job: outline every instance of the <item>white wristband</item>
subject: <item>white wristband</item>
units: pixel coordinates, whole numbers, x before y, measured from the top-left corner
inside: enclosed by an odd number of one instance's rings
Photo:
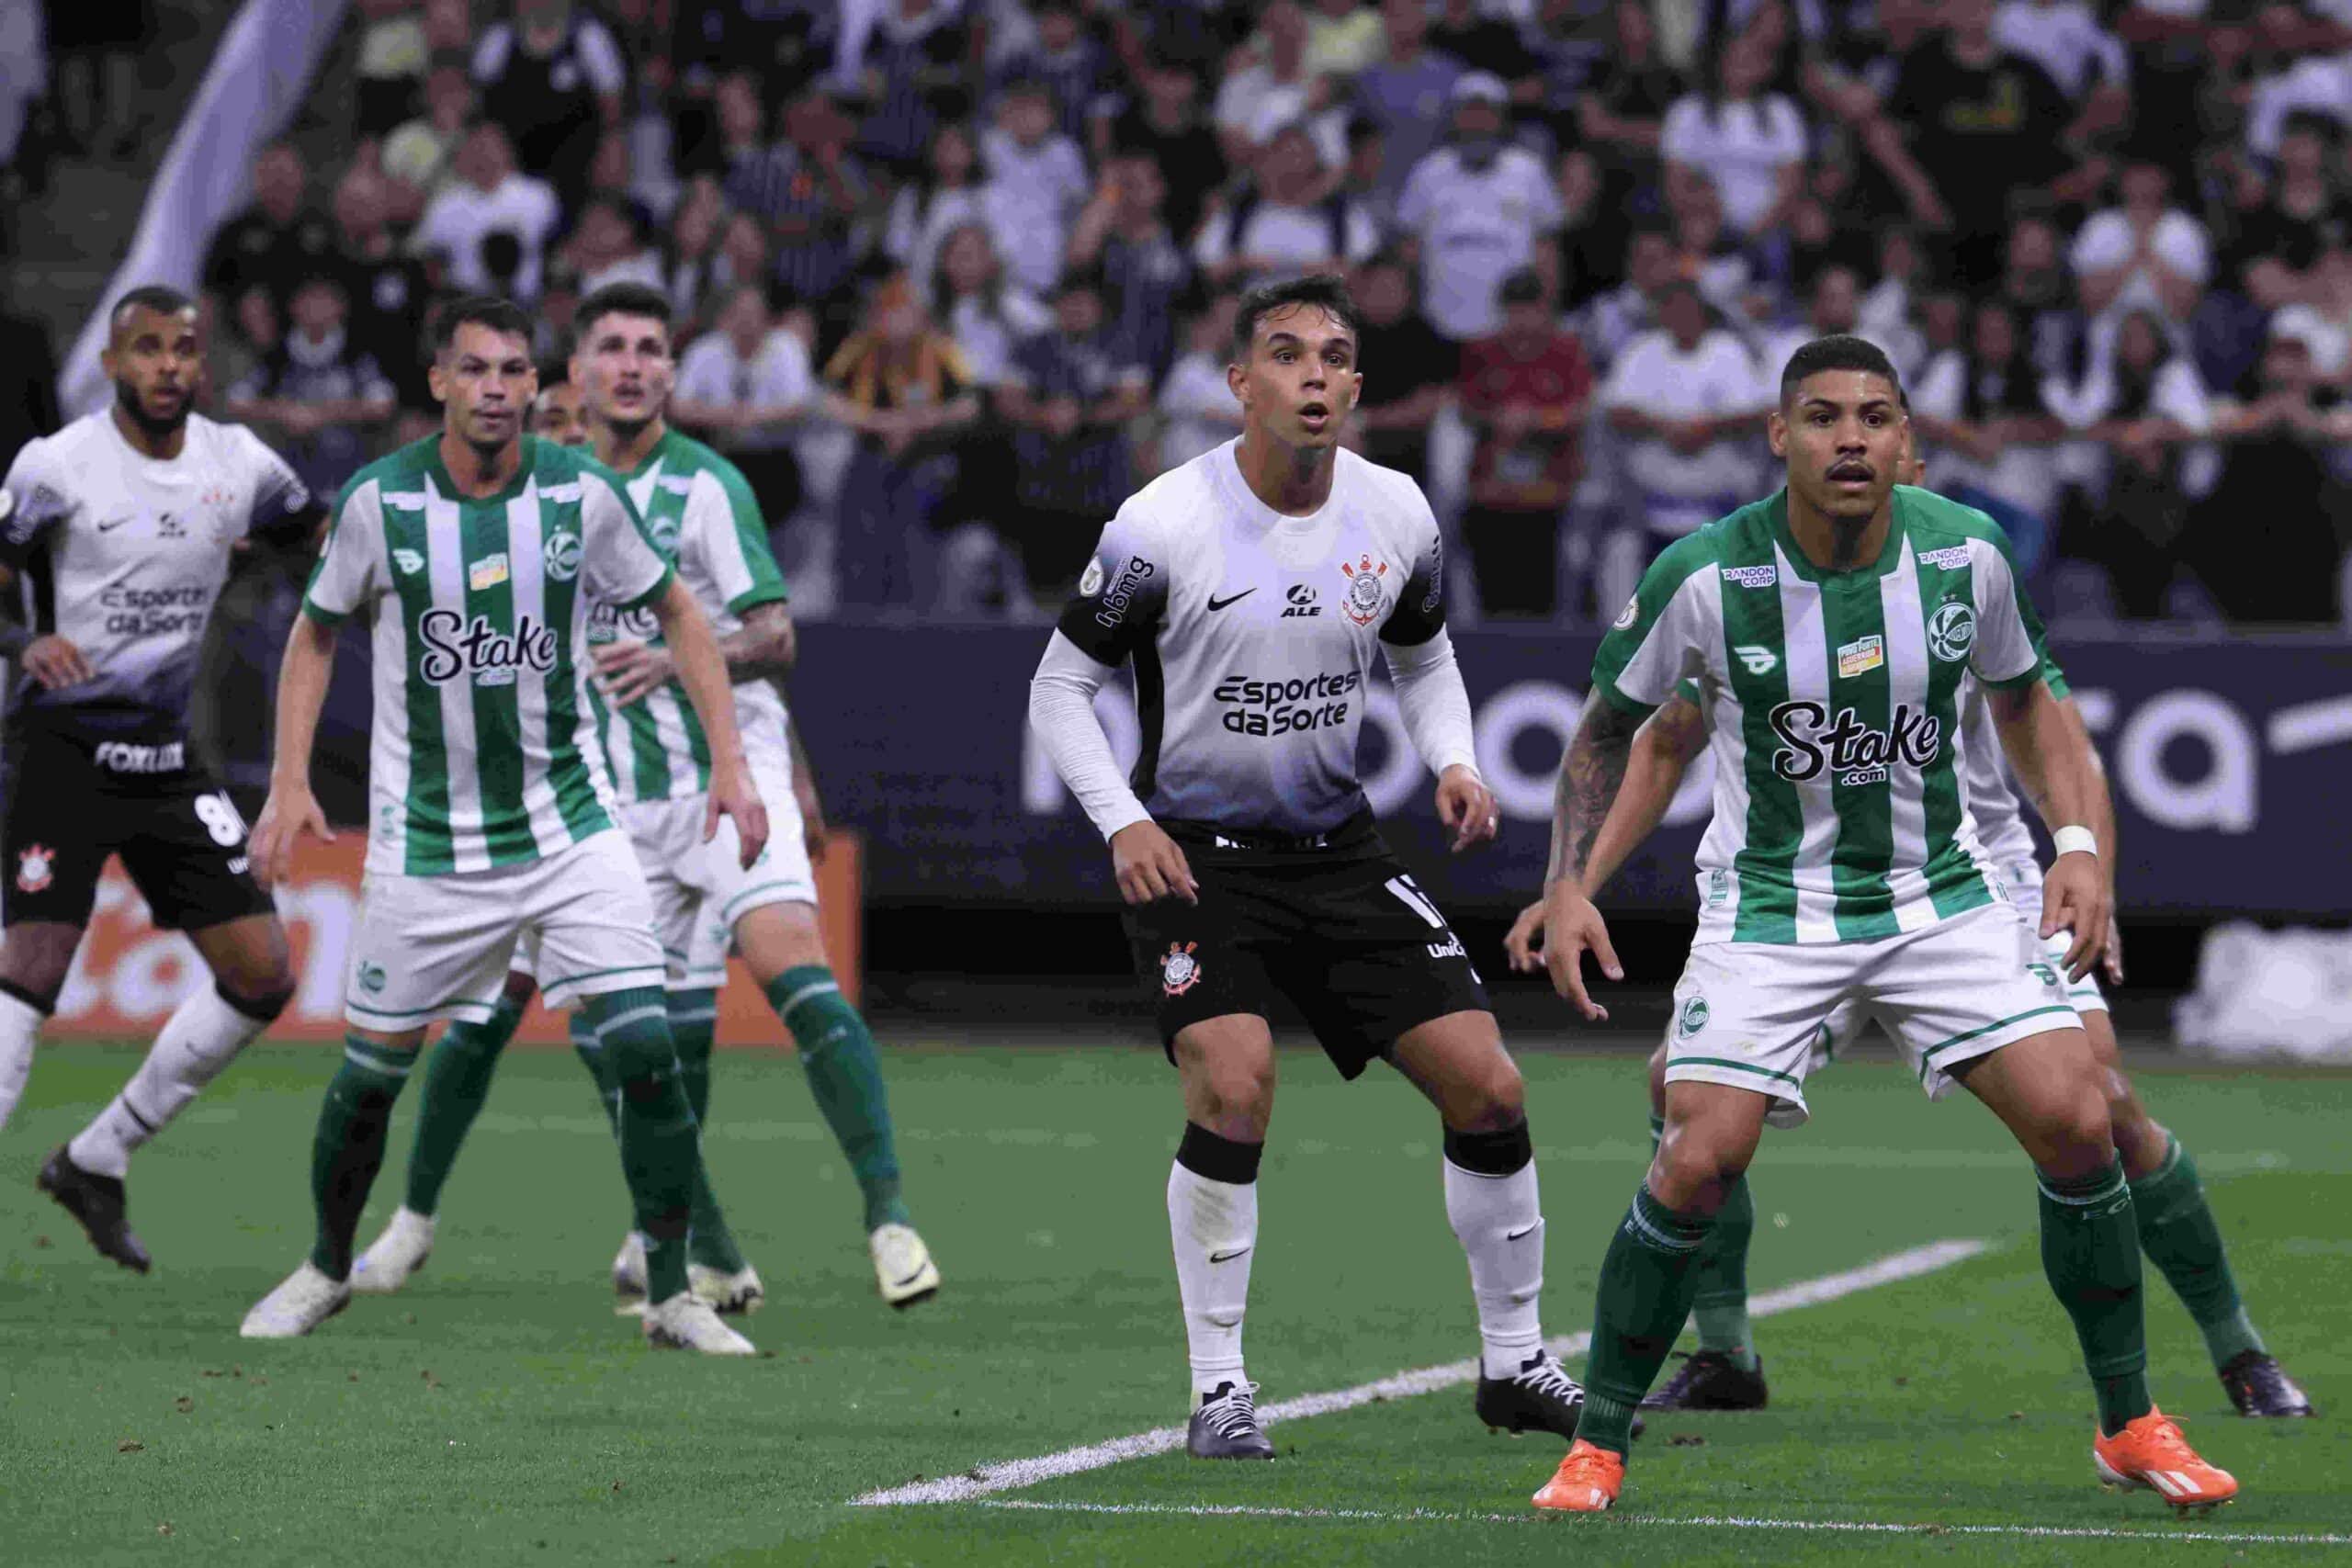
[[[2080,826],[2069,826],[2057,829],[2052,835],[2053,858],[2072,852],[2085,852],[2096,858],[2098,853],[2098,842],[2092,829]]]

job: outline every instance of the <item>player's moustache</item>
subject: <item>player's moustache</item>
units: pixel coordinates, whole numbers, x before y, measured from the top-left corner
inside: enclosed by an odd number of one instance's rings
[[[1875,477],[1873,471],[1867,463],[1860,459],[1849,458],[1835,464],[1828,472],[1827,477],[1833,479],[1851,479],[1867,481]]]

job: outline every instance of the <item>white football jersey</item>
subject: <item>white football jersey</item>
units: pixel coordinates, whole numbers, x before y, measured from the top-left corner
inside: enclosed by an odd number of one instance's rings
[[[1306,517],[1274,513],[1247,486],[1231,441],[1159,477],[1128,501],[1107,526],[1058,629],[1098,664],[1132,664],[1144,745],[1130,784],[1152,817],[1240,829],[1313,835],[1334,829],[1366,806],[1355,763],[1366,689],[1377,645],[1419,646],[1444,625],[1439,527],[1412,479],[1341,448],[1327,503]]]
[[[22,447],[4,481],[12,507],[0,529],[0,559],[18,573],[29,628],[67,637],[95,670],[94,680],[52,693],[20,676],[11,712],[23,719],[67,722],[92,733],[169,740],[182,737],[199,646],[237,540],[300,518],[313,507],[308,490],[287,464],[246,428],[189,415],[182,453],[164,461],[138,453],[121,434],[108,408]]]

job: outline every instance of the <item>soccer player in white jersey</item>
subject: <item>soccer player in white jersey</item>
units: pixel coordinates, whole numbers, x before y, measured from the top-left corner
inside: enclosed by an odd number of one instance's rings
[[[2004,1121],[2037,1170],[2045,1274],[2075,1325],[2098,1400],[2094,1463],[2103,1482],[2153,1487],[2177,1506],[2212,1506],[2235,1495],[2235,1479],[2199,1459],[2149,1394],[2133,1196],[2117,1156],[2102,1075],[2043,939],[2065,931],[2064,975],[2086,975],[2107,945],[2110,895],[2094,829],[2100,786],[2092,750],[2041,678],[2047,652],[1999,529],[1981,514],[1894,482],[1909,448],[1899,379],[1881,351],[1857,338],[1830,337],[1804,345],[1785,367],[1769,435],[1787,471],[1785,490],[1679,540],[1654,563],[1594,659],[1594,694],[1562,765],[1544,911],[1545,958],[1555,987],[1588,1018],[1604,1018],[1578,974],[1587,949],[1611,978],[1621,975],[1587,884],[1596,839],[1620,793],[1636,729],[1688,680],[1697,682],[1717,764],[1714,820],[1700,853],[1702,920],[1677,996],[1659,1149],[1603,1261],[1584,1414],[1572,1450],[1535,1498],[1538,1507],[1587,1512],[1611,1506],[1623,1490],[1627,1428],[1691,1308],[1699,1253],[1768,1125],[1804,1121],[1804,1078],[1824,1031],[1874,1018],[1894,1035],[1932,1096],[1959,1081]],[[1970,681],[1985,687],[2004,751],[2058,826],[2039,930],[2018,912],[1976,836],[1962,782],[1962,708]]]
[[[706,1120],[718,999],[731,943],[792,1032],[809,1083],[860,1184],[869,1255],[884,1301],[901,1308],[936,1293],[940,1276],[905,1207],[885,1088],[870,1033],[830,972],[818,924],[808,823],[821,822],[808,767],[789,729],[779,684],[794,666],[797,638],[760,509],[740,470],[716,452],[669,427],[664,415],[674,377],[669,302],[658,290],[623,283],[598,290],[580,306],[571,372],[595,457],[616,472],[717,629],[753,777],[771,809],[773,837],[755,863],[741,865],[728,829],[708,845],[696,841],[709,750],[651,616],[592,604],[589,639],[604,680],[592,704],[628,829],[648,878],[662,928],[672,1032],[698,1123]],[[439,1191],[535,986],[533,954],[520,949],[502,1002],[486,1024],[454,1023],[431,1055],[402,1207],[356,1266],[355,1290],[396,1291],[431,1249]],[[697,1177],[689,1252],[691,1286],[724,1314],[753,1310],[764,1288],[733,1239],[704,1173]],[[643,1241],[632,1230],[613,1267],[616,1290],[632,1299],[645,1292]],[[574,1013],[573,1042],[602,1081],[605,1062]]]
[[[444,431],[363,468],[345,490],[288,644],[279,684],[272,787],[254,832],[254,861],[266,883],[285,876],[299,835],[329,832],[309,784],[310,759],[340,621],[357,611],[373,617],[375,691],[367,871],[348,983],[344,1060],[322,1104],[311,1155],[318,1235],[311,1257],[247,1314],[242,1334],[264,1339],[303,1336],[349,1303],[353,1232],[382,1158],[390,1111],[432,1021],[490,1018],[518,937],[535,937],[549,1000],[581,1007],[618,1094],[620,1160],[647,1245],[649,1288],[643,1331],[654,1344],[739,1356],[753,1349],[688,1289],[685,1248],[699,1137],[669,1030],[658,921],[604,767],[587,683],[589,603],[599,599],[654,615],[709,743],[710,774],[699,838],[707,843],[730,818],[743,864],[755,862],[767,839],[766,815],[747,762],[723,660],[706,616],[650,536],[617,476],[588,457],[523,434],[535,387],[528,317],[505,300],[477,297],[455,301],[443,315],[429,382],[445,407]]]
[[[2125,1071],[2107,1002],[2093,975],[2069,981],[2068,991],[2100,1070],[2143,1251],[2166,1278],[2199,1328],[2233,1406],[2246,1416],[2290,1417],[2314,1414],[2308,1397],[2268,1351],[2245,1309],[2194,1161],[2174,1134],[2147,1112]],[[1692,1316],[1699,1347],[1669,1381],[1644,1400],[1645,1409],[1742,1410],[1763,1408],[1770,1395],[1747,1314],[1747,1258],[1754,1228],[1754,1201],[1744,1175],[1728,1183],[1724,1204],[1699,1256]],[[1662,818],[1688,768],[1707,744],[1708,726],[1695,684],[1688,682],[1640,728],[1616,802],[1594,844],[1585,886],[1597,892]],[[2039,925],[2043,872],[2003,755],[1991,703],[1983,688],[1971,681],[1962,720],[1964,791],[1984,853],[2003,877],[2021,915]],[[1514,970],[1536,972],[1543,906],[1539,901],[1524,909],[1506,942]],[[1670,1035],[1650,1058],[1653,1138],[1662,1132]],[[2115,837],[2111,795],[2101,785],[2090,821],[2111,867]],[[2082,721],[2055,660],[2045,660],[2041,677],[2075,725]],[[1816,1067],[1851,1043],[1852,1021],[1833,1021],[1815,1057]],[[2120,979],[2120,940],[2111,933],[2104,964],[2110,978]],[[2072,939],[2061,931],[2045,940],[2051,962],[2062,962]],[[1905,483],[1924,485],[1920,465],[1910,463]]]
[[[1443,1128],[1442,1183],[1448,1217],[1467,1255],[1482,1348],[1476,1413],[1494,1427],[1570,1433],[1582,1393],[1543,1346],[1539,1319],[1544,1227],[1521,1084],[1463,943],[1378,835],[1356,773],[1357,739],[1374,657],[1388,661],[1407,735],[1437,778],[1436,808],[1462,850],[1493,836],[1497,807],[1476,769],[1469,705],[1443,623],[1440,533],[1416,484],[1338,446],[1360,388],[1355,313],[1338,278],[1320,276],[1250,292],[1238,306],[1227,381],[1243,411],[1242,435],[1160,477],[1125,503],[1108,526],[1032,682],[1030,723],[1109,846],[1138,969],[1157,1000],[1163,1043],[1179,1074],[1187,1118],[1166,1193],[1193,1381],[1188,1450],[1204,1458],[1272,1458],[1242,1359],[1242,1325],[1257,1230],[1257,1179],[1274,1094],[1275,1063],[1267,1016],[1277,995],[1294,1002],[1344,1078],[1385,1059],[1436,1105]],[[1092,709],[1094,695],[1123,664],[1133,668],[1145,745],[1132,776],[1123,778]]]
[[[0,1126],[5,1124],[27,1081],[38,1032],[53,1009],[92,910],[101,866],[117,852],[160,927],[186,931],[212,976],[169,1017],[141,1066],[96,1119],[44,1161],[37,1183],[75,1217],[101,1255],[144,1273],[151,1258],[126,1220],[128,1156],[177,1114],[287,1005],[294,987],[285,930],[248,871],[245,827],[229,795],[187,755],[188,701],[205,629],[241,540],[304,545],[319,508],[293,471],[249,431],[189,412],[203,355],[194,304],[175,290],[150,286],[130,291],[114,307],[102,363],[117,391],[109,407],[21,448],[0,492],[0,587],[19,590],[23,624],[0,626],[0,652],[19,663],[5,732],[5,945],[0,945]]]

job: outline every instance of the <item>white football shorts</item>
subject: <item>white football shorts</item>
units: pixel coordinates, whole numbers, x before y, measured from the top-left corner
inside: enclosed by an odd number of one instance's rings
[[[2037,932],[2043,913],[2042,892],[2043,869],[2035,861],[2029,860],[2001,868],[2015,906]],[[2095,970],[2069,985],[2069,998],[2079,1013],[2109,1010]],[[2070,934],[2062,931],[2048,939],[2043,946],[2053,963],[2062,962],[2072,944]]]

